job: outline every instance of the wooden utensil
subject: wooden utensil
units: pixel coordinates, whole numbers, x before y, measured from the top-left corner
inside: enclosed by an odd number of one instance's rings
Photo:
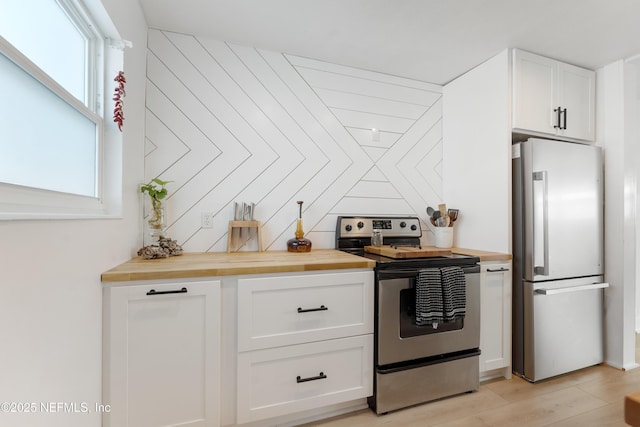
[[[459,210],[457,209],[448,209],[448,215],[450,219],[449,227],[452,227],[454,222],[456,221],[459,213]]]
[[[436,224],[435,225],[439,227],[446,227],[450,224],[450,220],[446,213],[446,204],[440,204],[438,205],[439,211],[439,217],[435,220]]]

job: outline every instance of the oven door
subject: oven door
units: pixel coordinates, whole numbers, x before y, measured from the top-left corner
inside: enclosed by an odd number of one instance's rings
[[[377,365],[381,366],[448,354],[478,348],[480,331],[480,279],[479,266],[464,267],[466,288],[466,315],[462,321],[439,324],[436,329],[431,325],[418,327],[415,323],[415,284],[418,270],[383,270],[377,272]]]

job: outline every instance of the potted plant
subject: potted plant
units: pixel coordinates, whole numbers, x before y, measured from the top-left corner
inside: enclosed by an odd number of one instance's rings
[[[162,200],[167,196],[168,193],[166,185],[172,181],[165,181],[155,178],[148,183],[141,186],[141,192],[146,194],[150,197],[151,205],[151,209],[150,216],[148,220],[148,224],[151,231],[151,235],[156,239],[163,235],[165,224],[164,208]]]

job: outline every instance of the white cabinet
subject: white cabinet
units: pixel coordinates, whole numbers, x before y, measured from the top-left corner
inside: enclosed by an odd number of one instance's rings
[[[122,286],[108,285],[104,286],[103,336],[104,344],[103,379],[103,401],[110,405],[110,411],[103,414],[103,426],[108,427],[154,427],[165,426],[214,427],[219,425],[220,325],[220,281],[216,280],[159,282],[128,282]]]
[[[237,407],[236,420],[238,424],[267,419],[366,397],[372,395],[373,367],[373,323],[374,279],[372,270],[361,271],[247,278],[239,278],[237,283],[238,295],[237,306],[238,312]]]
[[[595,72],[520,50],[514,48],[513,55],[513,119],[512,126],[516,132],[545,134],[564,138],[591,141],[595,139]]]
[[[511,286],[511,262],[499,262],[481,262],[481,312],[480,345],[481,352],[480,359],[480,377],[485,378],[498,375],[511,378],[511,308],[512,302],[511,295],[512,291]]]

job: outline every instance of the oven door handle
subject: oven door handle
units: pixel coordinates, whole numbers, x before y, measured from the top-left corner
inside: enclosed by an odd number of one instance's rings
[[[417,268],[402,269],[390,268],[392,269],[377,270],[377,276],[379,280],[385,280],[401,278],[415,278],[419,273],[421,269]],[[463,270],[464,274],[481,273],[480,266],[476,264],[471,266],[460,266]]]

